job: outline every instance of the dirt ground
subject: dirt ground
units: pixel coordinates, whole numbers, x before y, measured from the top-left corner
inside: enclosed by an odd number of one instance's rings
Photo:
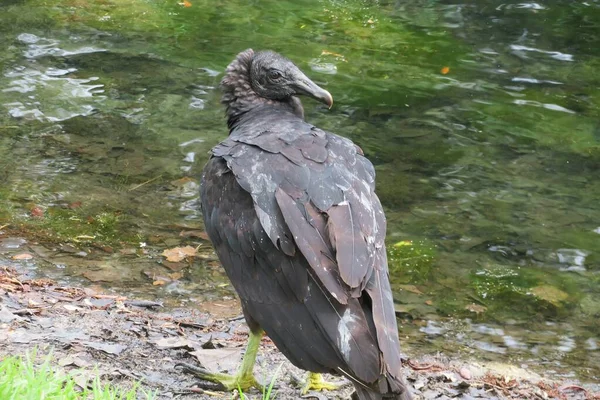
[[[218,392],[200,388],[196,377],[179,372],[175,364],[182,362],[204,366],[212,370],[230,373],[234,372],[243,352],[247,338],[247,329],[241,316],[225,319],[189,309],[165,309],[159,303],[99,293],[91,289],[59,286],[51,280],[29,280],[10,267],[0,267],[0,356],[25,354],[36,347],[38,354],[52,354],[57,367],[72,375],[80,386],[88,385],[97,373],[103,380],[127,387],[135,381],[142,381],[142,388],[156,392],[158,399],[223,399],[240,398],[237,394]],[[438,356],[428,359],[406,359],[405,364],[406,375],[416,399],[587,399],[600,400],[600,385],[580,385],[576,382],[555,382],[513,366],[494,364],[484,365],[466,360],[449,360]],[[268,384],[277,370],[275,398],[348,399],[353,391],[350,384],[334,392],[310,392],[303,396],[300,389],[307,373],[292,366],[277,350],[267,337],[262,342],[257,360],[256,377]],[[257,390],[246,393],[248,399],[258,399],[262,396]],[[343,379],[329,375],[328,380],[344,383]]]

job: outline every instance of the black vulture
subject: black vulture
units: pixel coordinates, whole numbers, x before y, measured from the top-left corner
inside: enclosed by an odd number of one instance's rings
[[[402,377],[401,354],[388,271],[385,243],[386,220],[379,200],[375,193],[375,170],[360,149],[350,140],[322,130],[306,122],[298,94],[312,97],[331,107],[333,102],[330,93],[316,85],[288,59],[272,51],[255,52],[250,48],[240,53],[228,67],[221,82],[229,132],[229,137],[212,149],[212,155],[203,171],[200,193],[202,211],[207,233],[226,272],[241,300],[244,315],[251,332],[247,352],[236,377],[199,370],[203,379],[218,382],[223,389],[245,388],[258,385],[252,371],[259,343],[264,331],[295,366],[313,373],[309,381],[315,387],[319,386],[318,373],[341,374],[353,382],[358,399],[410,399],[411,395]]]

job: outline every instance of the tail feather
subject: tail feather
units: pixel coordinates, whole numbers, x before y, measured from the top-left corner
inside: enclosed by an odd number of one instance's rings
[[[354,394],[352,396],[352,400],[412,400],[412,395],[407,391],[400,393],[385,393],[383,394],[362,386],[356,385]]]
[[[353,395],[353,399],[358,400],[412,400],[412,395],[406,383],[402,377],[396,378],[388,374],[382,376],[374,383],[368,386],[363,383],[357,382],[353,382],[355,387],[355,392]]]

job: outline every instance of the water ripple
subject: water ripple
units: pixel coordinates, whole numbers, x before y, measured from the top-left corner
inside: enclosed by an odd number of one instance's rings
[[[564,83],[555,81],[547,80],[539,80],[534,78],[522,77],[513,77],[512,80],[514,82],[523,82],[528,83],[539,84],[546,83],[556,85],[561,85]]]
[[[522,55],[526,52],[534,52],[546,54],[550,55],[550,57],[561,61],[570,61],[568,62],[574,61],[573,55],[556,51],[548,51],[534,48],[521,45],[517,45],[513,44],[514,45],[510,45],[510,49],[517,53]]]
[[[71,51],[57,47],[60,42],[58,40],[43,38],[37,36],[33,34],[23,33],[17,36],[17,39],[21,42],[28,45],[28,49],[24,52],[24,56],[30,59],[48,56],[66,56],[89,53],[101,52],[106,51],[105,49],[88,46],[81,47]]]
[[[8,114],[14,118],[27,118],[54,122],[63,121],[78,116],[84,116],[93,113],[95,109],[94,103],[106,99],[102,94],[104,90],[104,85],[95,83],[99,77],[75,78],[71,76],[77,72],[77,68],[59,68],[55,66],[45,66],[37,62],[26,61],[26,65],[17,65],[10,68],[4,73],[5,83],[0,80],[0,89],[3,93],[7,93],[7,101],[2,105],[8,110]],[[31,59],[49,55],[56,56],[66,56],[100,51],[104,50],[86,46],[73,50],[60,49],[58,40],[43,38],[27,33],[22,33],[16,38],[27,46],[22,55],[27,59]]]
[[[523,100],[517,99],[519,100],[514,100],[513,103],[519,105],[528,105],[536,107],[539,107],[555,111],[558,111],[573,114],[576,112],[574,111],[566,108],[555,104],[549,103],[543,103],[536,101],[527,100]]]

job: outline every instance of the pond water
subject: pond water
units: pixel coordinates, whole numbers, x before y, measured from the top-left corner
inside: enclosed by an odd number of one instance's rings
[[[600,380],[600,36],[600,1],[437,1],[433,0],[365,1],[355,0],[247,1],[13,0],[0,3],[0,219],[2,264],[17,263],[37,274],[65,281],[90,280],[117,291],[161,298],[171,304],[198,304],[233,294],[205,240],[197,204],[198,174],[210,148],[227,134],[218,89],[221,71],[238,52],[246,48],[278,50],[295,61],[314,79],[333,94],[336,104],[332,111],[305,99],[308,121],[356,141],[377,167],[379,192],[389,220],[390,265],[403,341],[410,354],[429,354],[433,352],[512,362],[558,376]],[[201,255],[187,268],[163,261],[162,250],[187,244],[200,245]],[[10,260],[25,245],[17,236],[27,237],[33,260]]]

